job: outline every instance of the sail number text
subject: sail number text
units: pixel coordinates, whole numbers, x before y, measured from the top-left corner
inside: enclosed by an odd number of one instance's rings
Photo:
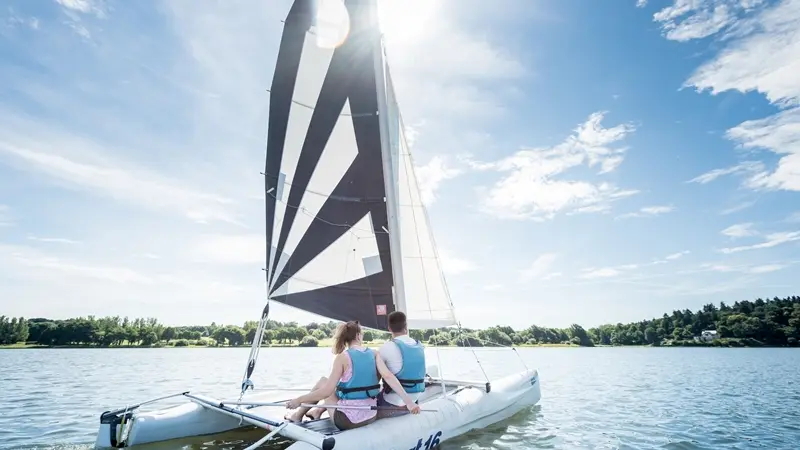
[[[443,432],[439,431],[437,433],[429,435],[426,441],[423,442],[423,438],[420,438],[415,446],[410,448],[409,450],[432,450],[437,448],[440,444],[440,438]]]

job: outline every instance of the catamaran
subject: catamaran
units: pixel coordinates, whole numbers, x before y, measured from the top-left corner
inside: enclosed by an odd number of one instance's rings
[[[338,321],[358,320],[363,327],[386,330],[386,315],[396,309],[405,312],[410,329],[460,328],[446,284],[426,210],[421,197],[389,70],[383,38],[379,26],[376,0],[295,0],[286,18],[270,91],[269,120],[265,169],[266,227],[266,284],[268,293],[237,396],[227,400],[186,391],[101,413],[96,448],[116,448],[214,434],[255,425],[268,433],[248,448],[255,449],[277,435],[292,442],[289,450],[373,449],[430,450],[445,441],[505,419],[539,402],[541,395],[538,371],[527,368],[494,381],[465,381],[444,379],[437,365],[429,365],[425,391],[419,399],[421,414],[382,419],[360,428],[340,432],[329,418],[296,423],[284,420],[285,400],[275,401],[280,392],[254,390],[253,376],[268,318],[270,300]],[[144,407],[177,396],[185,403],[147,412]]]

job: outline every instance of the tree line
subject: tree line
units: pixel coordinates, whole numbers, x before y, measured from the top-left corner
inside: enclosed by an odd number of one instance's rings
[[[730,306],[725,303],[704,305],[699,311],[676,310],[659,318],[626,324],[608,324],[588,329],[576,324],[566,328],[550,328],[534,325],[519,331],[507,326],[495,326],[480,330],[443,328],[410,331],[410,336],[431,345],[444,346],[524,345],[561,344],[583,346],[606,345],[696,345],[797,346],[800,339],[800,297],[794,296],[782,299],[739,301]],[[164,326],[154,318],[84,317],[63,320],[11,318],[0,316],[0,346],[22,342],[50,346],[82,345],[104,347],[129,345],[134,346],[235,346],[252,344],[259,322],[247,321],[242,326],[228,325]],[[331,338],[338,323],[333,321],[300,325],[295,322],[280,322],[268,320],[262,340],[263,345],[284,345],[317,346],[320,340]],[[715,330],[720,338],[708,344],[696,342],[693,338],[705,330]],[[369,330],[363,334],[366,342],[389,339],[389,333]]]

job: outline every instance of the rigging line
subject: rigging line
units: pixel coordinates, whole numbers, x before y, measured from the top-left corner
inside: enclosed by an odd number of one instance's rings
[[[293,276],[288,279],[296,281],[300,281],[317,286],[324,287],[330,287],[335,286],[339,289],[357,292],[358,291],[364,291],[367,289],[356,287],[344,287],[339,285],[352,281],[360,280],[370,278],[367,276],[353,280],[345,281],[339,281],[332,285],[330,282],[324,282],[314,281],[302,278],[302,277]],[[285,295],[292,295],[290,294],[282,294]],[[286,283],[284,281],[282,284]]]
[[[516,346],[512,345],[507,345],[498,343],[488,340],[480,338],[478,335],[474,335],[475,339],[482,343],[486,344],[490,344],[498,347],[511,349],[517,356],[520,360],[521,363],[526,370],[530,370],[522,357],[522,355],[518,351]]]
[[[278,202],[285,205],[287,208],[291,208],[296,210],[312,218],[312,219],[320,221],[328,225],[339,227],[345,227],[350,228],[350,233],[352,230],[361,231],[373,236],[379,234],[388,234],[388,232],[356,228],[353,224],[340,224],[328,221],[316,215],[310,214],[304,207],[292,205],[279,199],[274,195],[275,194],[270,193],[268,194],[273,198]],[[366,236],[362,238],[369,238],[371,236]],[[360,238],[362,237],[356,236]]]
[[[417,213],[416,209],[413,205],[413,200],[410,200],[411,205],[411,213],[414,224],[416,239],[420,255],[419,257],[423,272],[423,282],[428,303],[429,319],[434,320],[433,310],[430,298],[430,291],[427,278],[425,275],[425,258],[422,257],[422,246],[419,229],[419,225],[417,221]],[[412,179],[416,185],[416,179],[412,162],[409,157],[406,164],[404,161],[406,176]],[[444,379],[443,372],[444,368],[441,362],[441,356],[439,348],[436,346],[434,347],[440,372],[440,376]],[[409,196],[409,200],[413,198],[411,183],[407,181],[406,186]],[[393,102],[397,108],[399,117],[399,107],[395,100],[393,87],[391,87]],[[405,141],[403,132],[400,129],[398,134],[401,141]],[[433,337],[437,336],[438,328],[433,328]],[[446,396],[446,390],[442,382],[443,391]],[[428,237],[430,237],[430,227],[428,227]],[[402,126],[402,119],[400,118],[399,125]],[[407,142],[402,142],[403,145],[407,147]]]
[[[466,339],[467,344],[471,351],[477,363],[487,382],[491,382],[483,366],[474,349],[471,344],[470,340],[471,336]],[[463,338],[464,334],[463,329],[460,322],[458,322],[458,328],[459,338]]]
[[[384,197],[376,197],[372,198],[368,197],[362,198],[353,197],[335,196],[327,194],[306,188],[303,188],[303,192],[317,195],[321,197],[330,198],[341,201],[356,203],[384,203]],[[284,180],[282,183],[276,183],[276,186],[271,187],[270,190],[277,189],[277,184],[282,184],[289,187],[300,186]],[[261,176],[271,179],[279,179],[281,175],[277,176],[271,175],[260,171]],[[273,195],[272,196],[278,201],[283,202]]]
[[[359,118],[366,117],[372,117],[378,115],[374,112],[366,112],[364,113],[339,113],[339,117],[344,117]],[[292,97],[291,102],[295,104],[313,111],[316,108],[314,107],[298,101],[293,98]],[[271,94],[271,89],[266,89],[266,92]]]

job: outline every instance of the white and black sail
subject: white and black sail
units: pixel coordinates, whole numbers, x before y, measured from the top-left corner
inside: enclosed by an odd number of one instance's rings
[[[272,300],[336,320],[358,320],[366,327],[385,328],[385,315],[396,308],[406,311],[412,328],[452,325],[456,322],[413,170],[378,31],[376,0],[296,0],[286,18],[271,90],[265,176],[268,296]]]
[[[336,320],[359,320],[363,325],[376,328],[386,326],[378,320],[377,307],[389,312],[394,309],[386,201],[372,45],[377,36],[372,25],[372,1],[346,1],[347,15],[330,10],[327,17],[332,23],[320,23],[320,7],[335,8],[310,0],[296,0],[286,19],[271,91],[266,166],[267,281],[270,299]],[[337,34],[345,38],[337,43]]]

